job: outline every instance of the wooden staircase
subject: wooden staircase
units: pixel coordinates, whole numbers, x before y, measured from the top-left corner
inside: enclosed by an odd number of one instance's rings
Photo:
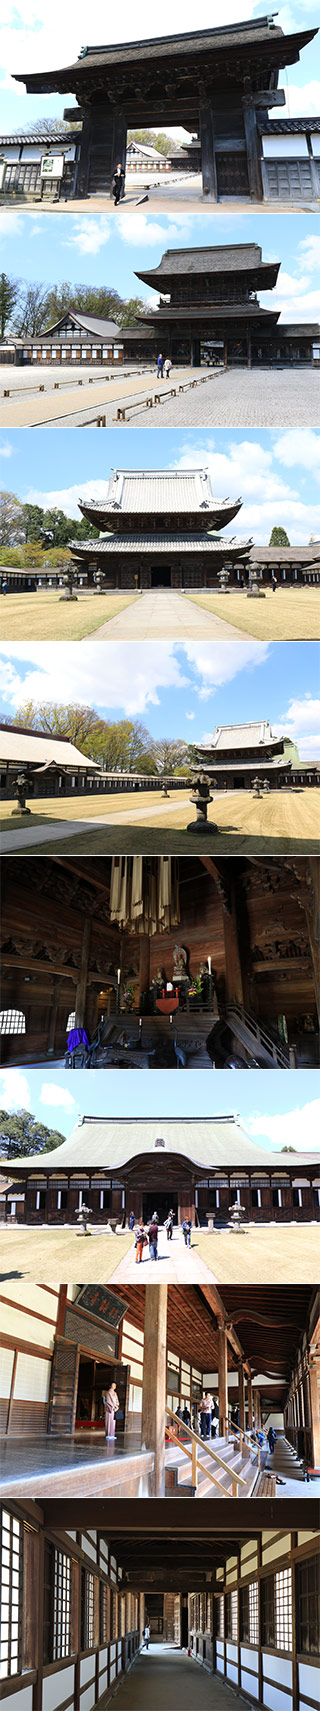
[[[204,1497],[229,1497],[274,1496],[276,1491],[275,1476],[268,1477],[263,1464],[267,1457],[267,1452],[251,1450],[243,1435],[236,1437],[230,1432],[228,1438],[221,1438],[205,1442],[189,1430],[184,1441],[178,1436],[174,1442],[175,1434],[171,1429],[169,1442],[166,1447],[166,1495]]]

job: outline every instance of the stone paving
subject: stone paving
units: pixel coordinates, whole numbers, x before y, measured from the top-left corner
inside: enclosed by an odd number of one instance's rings
[[[158,639],[166,637],[182,638],[187,636],[210,640],[227,640],[231,639],[242,640],[243,633],[234,626],[207,612],[201,607],[185,601],[179,593],[169,587],[149,591],[137,597],[132,605],[102,625],[95,633],[96,638],[142,639]]]
[[[133,1240],[131,1249],[123,1257],[112,1274],[112,1282],[140,1284],[165,1282],[179,1284],[207,1282],[214,1283],[218,1280],[197,1252],[197,1231],[192,1229],[190,1249],[186,1247],[181,1229],[174,1228],[172,1240],[168,1242],[165,1230],[160,1228],[159,1233],[157,1262],[151,1259],[148,1247],[143,1250],[143,1258],[141,1264],[136,1263],[136,1254]]]
[[[235,1704],[249,1705],[238,1692],[236,1699],[234,1692],[215,1675],[208,1671],[184,1652],[165,1644],[151,1642],[148,1652],[143,1648],[132,1668],[124,1680],[115,1687],[116,1701],[116,1711],[162,1711],[166,1705],[169,1711],[188,1711],[209,1711],[235,1711]],[[155,1545],[155,1575],[156,1571],[156,1549]]]
[[[137,412],[130,415],[130,425],[136,427],[174,427],[181,428],[212,427],[274,427],[278,428],[308,426],[320,427],[320,371],[314,369],[292,370],[250,370],[241,368],[224,372],[220,370],[209,376],[206,385],[161,402],[148,413],[140,409],[137,397]],[[70,415],[55,416],[54,422],[43,421],[43,427],[94,426],[97,414],[97,407],[87,409],[74,409]],[[105,399],[99,399],[99,409],[106,417],[106,427],[114,427],[115,407],[106,393]],[[175,386],[177,377],[175,372],[169,379]],[[120,423],[115,425],[119,431],[126,425]]]

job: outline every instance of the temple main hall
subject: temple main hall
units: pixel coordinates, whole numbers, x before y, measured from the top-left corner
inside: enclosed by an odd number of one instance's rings
[[[75,565],[80,575],[85,566],[91,583],[96,571],[102,571],[105,586],[142,589],[165,587],[183,588],[210,584],[225,567],[234,579],[238,566],[247,567],[252,541],[224,535],[223,531],[233,520],[241,508],[241,501],[213,497],[209,472],[200,467],[189,471],[153,470],[147,471],[114,469],[110,478],[105,500],[79,501],[79,509],[86,520],[100,530],[99,540],[70,543]]]

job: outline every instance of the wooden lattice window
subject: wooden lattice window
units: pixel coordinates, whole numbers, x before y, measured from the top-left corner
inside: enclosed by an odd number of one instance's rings
[[[279,1571],[274,1575],[268,1576],[263,1583],[262,1606],[262,1643],[277,1651],[292,1652],[292,1597],[291,1574],[290,1567]]]
[[[94,1575],[83,1568],[81,1574],[81,1650],[88,1650],[93,1646],[94,1640]]]
[[[238,1601],[236,1588],[227,1594],[226,1603],[226,1638],[230,1641],[237,1643],[238,1637]]]
[[[298,1653],[313,1656],[318,1656],[320,1649],[320,1572],[319,1559],[314,1557],[297,1565],[296,1572],[297,1641]]]
[[[224,1595],[222,1594],[219,1598],[217,1604],[217,1614],[218,1618],[217,1627],[217,1637],[224,1641],[225,1633],[225,1604]]]
[[[249,1605],[249,1587],[247,1586],[241,1589],[240,1594],[240,1637],[241,1641],[247,1643],[250,1639],[250,1628]]]
[[[118,1636],[118,1594],[112,1590],[111,1595],[111,1637],[114,1641]]]
[[[21,1522],[3,1508],[1,1513],[0,1548],[0,1679],[20,1673],[22,1668],[22,1606],[23,1584],[23,1528]]]
[[[71,1559],[63,1552],[55,1549],[51,1543],[47,1542],[45,1548],[44,1577],[44,1656],[47,1664],[69,1656],[71,1649],[71,1614],[72,1568]]]
[[[102,1581],[100,1584],[100,1645],[108,1644],[110,1639],[110,1604],[109,1589]]]
[[[14,1008],[11,1008],[0,1012],[0,1035],[18,1035],[26,1033],[26,1019],[24,1013]]]

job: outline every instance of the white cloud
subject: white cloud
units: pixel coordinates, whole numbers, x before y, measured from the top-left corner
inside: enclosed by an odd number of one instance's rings
[[[189,240],[192,233],[193,215],[177,215],[174,220],[162,224],[155,219],[142,212],[131,212],[129,220],[125,209],[120,214],[117,224],[123,241],[138,248],[163,246],[164,249],[181,245]]]
[[[67,7],[64,0],[56,0],[54,12],[47,6],[46,0],[20,0],[17,9],[11,0],[2,0],[2,30],[1,61],[8,85],[18,91],[22,86],[12,84],[11,72],[34,72],[74,63],[79,53],[81,45],[89,40],[97,43],[106,41],[106,11],[104,0],[91,0],[89,20],[86,0],[77,0],[77,7]],[[123,0],[120,16],[109,12],[107,22],[107,39],[109,43],[133,40],[138,37],[147,38],[152,34],[171,35],[178,22],[172,12],[172,0],[162,0],[161,15],[158,24],[150,21],[150,8],[148,0],[140,0],[138,25],[134,20],[129,0]],[[223,20],[226,25],[252,16],[255,10],[255,0],[224,0]],[[186,31],[195,29],[197,22],[191,0],[185,0],[182,27]],[[202,0],[200,28],[212,27],[212,0]],[[39,111],[46,112],[46,98],[41,95]]]
[[[319,115],[320,109],[320,82],[315,79],[304,85],[289,82],[287,86],[283,79],[286,97],[286,101],[279,114],[280,119],[287,115],[291,118],[301,116]],[[275,108],[270,115],[273,119],[277,119],[277,113]]]
[[[38,504],[44,509],[55,507],[62,508],[68,517],[79,521],[79,500],[106,499],[108,480],[89,480],[82,484],[76,483],[69,488],[44,490],[35,488],[30,488],[26,496],[26,503]]]
[[[320,501],[316,494],[312,503],[308,483],[308,497],[304,495],[305,478],[304,471],[317,473],[320,462],[320,435],[310,429],[301,429],[280,433],[275,441],[269,435],[267,446],[258,439],[237,441],[226,434],[222,437],[225,449],[221,450],[222,438],[216,443],[215,437],[211,435],[183,448],[172,464],[178,469],[198,467],[202,464],[208,468],[214,495],[218,497],[229,496],[233,502],[239,497],[243,501],[238,514],[225,532],[241,539],[253,538],[256,543],[268,543],[274,523],[280,523],[286,529],[290,542],[297,544],[306,544],[312,535],[317,539],[320,535]],[[295,481],[290,485],[284,474],[286,468],[294,469]]]
[[[69,221],[64,229],[65,234],[62,239],[63,247],[70,247],[82,254],[97,254],[108,242],[112,234],[112,228],[109,214],[98,219],[91,215],[86,218],[72,220],[72,225],[69,232]]]
[[[60,1107],[67,1111],[75,1106],[76,1102],[74,1098],[67,1087],[60,1086],[58,1083],[43,1083],[39,1097],[40,1103],[50,1107]]]
[[[194,720],[195,716],[195,712],[193,711],[186,711],[185,715],[186,719],[190,721]]]
[[[285,736],[297,743],[301,760],[320,760],[320,699],[313,698],[306,693],[305,697],[292,699],[287,709],[278,723],[273,721],[273,730],[275,735]]]
[[[6,241],[14,235],[21,234],[23,230],[23,216],[12,211],[1,208],[0,235],[0,242],[4,239]]]
[[[314,1100],[291,1111],[267,1116],[263,1113],[257,1113],[246,1119],[246,1126],[251,1136],[261,1139],[267,1137],[272,1146],[280,1149],[286,1146],[292,1146],[298,1152],[315,1152],[319,1155],[320,1109],[320,1100]]]
[[[0,1097],[2,1108],[10,1111],[14,1111],[23,1109],[31,1111],[32,1105],[30,1087],[27,1078],[22,1069],[13,1067],[0,1072]]]
[[[241,672],[263,663],[268,655],[268,644],[250,640],[222,642],[216,650],[211,645],[186,643],[179,649],[178,643],[150,642],[147,651],[142,640],[134,646],[134,674],[132,670],[132,643],[116,643],[108,652],[107,675],[105,645],[103,641],[87,639],[85,645],[74,643],[2,644],[0,660],[0,689],[9,706],[18,709],[27,698],[37,701],[79,702],[112,712],[122,709],[128,717],[142,715],[149,705],[158,705],[162,689],[194,689],[200,700],[205,699]]]
[[[301,252],[302,261],[302,265],[307,268],[308,273],[315,271],[318,277],[320,265],[320,237],[316,234],[310,234],[300,242],[298,248],[298,252]]]
[[[6,459],[10,459],[12,455],[13,457],[14,451],[13,445],[8,442],[4,442],[2,446],[0,446],[0,457]]]

